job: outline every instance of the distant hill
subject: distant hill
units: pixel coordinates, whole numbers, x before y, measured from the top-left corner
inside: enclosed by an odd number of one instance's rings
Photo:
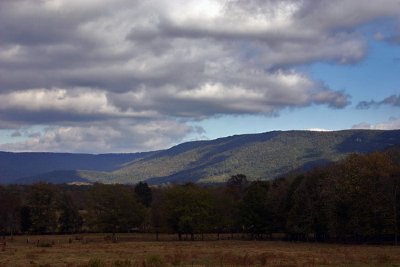
[[[98,155],[98,162],[94,159],[85,165],[85,157],[89,158],[97,156],[89,155],[81,156],[74,166],[71,162],[69,168],[54,169],[55,163],[51,170],[40,172],[39,168],[33,169],[36,173],[29,175],[25,174],[32,172],[31,166],[36,162],[46,163],[37,159],[41,154],[30,153],[31,162],[20,164],[19,160],[9,161],[14,168],[14,172],[19,167],[25,178],[18,181],[23,182],[32,182],[40,180],[58,182],[63,181],[72,182],[67,177],[71,177],[77,181],[96,181],[108,183],[135,183],[139,181],[146,181],[153,184],[167,183],[200,182],[212,183],[226,181],[232,174],[243,173],[250,179],[272,179],[293,172],[307,170],[317,166],[342,159],[351,153],[366,153],[383,149],[400,144],[400,130],[387,131],[373,130],[347,130],[343,131],[322,132],[302,131],[278,131],[256,134],[239,135],[207,141],[197,141],[180,144],[169,149],[151,153]],[[4,176],[3,170],[7,169],[0,156],[0,177]],[[50,163],[53,155],[60,158],[60,154],[47,154]],[[77,170],[74,172],[54,172],[55,170]],[[73,154],[69,154],[73,159]]]
[[[119,154],[101,154],[97,155],[85,154],[59,153],[22,153],[0,152],[0,183],[12,183],[18,180],[25,182],[22,178],[26,177],[27,181],[33,182],[39,178],[42,174],[46,173],[47,178],[53,172],[52,177],[55,177],[55,181],[57,181],[56,174],[65,175],[65,171],[87,170],[96,171],[113,171],[122,168],[126,164],[152,154],[154,152],[141,153]],[[62,172],[54,172],[56,171],[64,171]]]
[[[47,173],[43,173],[38,175],[27,177],[20,178],[15,181],[16,183],[21,184],[32,184],[40,181],[47,182],[51,182],[57,184],[62,184],[82,182],[86,183],[91,182],[87,179],[83,178],[79,171],[73,170],[67,170],[65,171],[52,171]]]

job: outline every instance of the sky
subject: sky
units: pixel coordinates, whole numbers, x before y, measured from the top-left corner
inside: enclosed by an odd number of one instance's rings
[[[167,148],[185,141],[211,139],[238,134],[286,130],[400,129],[400,0],[366,1],[362,0],[115,0],[0,0],[0,151],[39,151],[95,153],[121,153],[147,151]]]

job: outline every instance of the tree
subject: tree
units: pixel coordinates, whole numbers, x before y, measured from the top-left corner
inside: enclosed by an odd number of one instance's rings
[[[337,164],[334,169],[329,180],[332,181],[332,187],[331,197],[334,201],[333,214],[329,220],[333,226],[332,230],[339,240],[345,240],[349,238],[360,243],[371,239],[380,240],[384,235],[391,234],[395,235],[394,222],[396,218],[393,207],[396,198],[396,194],[393,190],[396,186],[396,181],[392,179],[393,169],[389,158],[382,152],[365,155],[351,155],[343,161]]]
[[[290,183],[289,183],[288,179],[282,177],[282,178],[277,179],[270,182],[270,188],[268,194],[268,200],[269,206],[273,215],[271,224],[272,232],[277,233],[282,233],[286,231],[287,210],[286,208],[287,202]]]
[[[8,233],[12,235],[18,229],[17,227],[19,218],[19,214],[20,198],[19,193],[16,189],[9,186],[5,188],[0,186],[0,233],[3,232],[3,234]]]
[[[140,202],[147,207],[149,207],[152,201],[152,191],[148,184],[144,182],[138,182],[140,183],[136,184],[134,189],[137,196]]]
[[[225,187],[218,187],[214,188],[210,188],[209,190],[212,195],[213,213],[211,217],[211,222],[214,227],[214,231],[218,233],[218,239],[220,233],[231,233],[232,236],[234,232],[238,232],[241,228],[240,226],[239,215],[239,202],[235,200],[232,194],[228,194]]]
[[[82,224],[82,218],[79,213],[78,209],[70,195],[64,192],[60,197],[57,204],[59,213],[60,214],[58,220],[59,228],[62,233],[75,233],[80,231]]]
[[[127,232],[134,228],[139,227],[145,217],[145,207],[137,201],[133,191],[130,187],[122,185],[113,185],[95,184],[91,190],[89,196],[89,217],[90,223],[95,230],[106,232],[111,232],[114,234],[118,232]]]
[[[237,175],[233,175],[229,178],[227,182],[227,186],[230,188],[244,188],[248,183],[248,181],[246,175],[242,174],[235,174]]]
[[[26,205],[25,205],[20,208],[20,224],[21,230],[24,234],[25,233],[31,230],[32,226],[31,215],[30,207]]]
[[[34,233],[45,233],[54,232],[56,228],[57,224],[56,207],[56,192],[53,186],[48,184],[43,183],[39,183],[31,186],[27,201],[27,205],[30,211],[31,229]]]
[[[253,237],[262,238],[262,234],[272,234],[273,226],[273,220],[274,216],[273,212],[273,208],[270,201],[268,197],[270,186],[269,182],[257,181],[251,183],[247,189],[240,206],[240,217],[245,231],[251,233]]]
[[[168,225],[166,221],[167,215],[167,211],[165,207],[165,199],[166,197],[163,189],[157,188],[153,191],[153,198],[149,215],[150,216],[151,226],[156,234],[156,240],[158,241],[160,231],[161,232],[167,232],[168,230]]]
[[[231,195],[237,203],[240,202],[241,198],[242,198],[246,188],[248,186],[248,182],[247,177],[243,174],[236,174],[238,175],[234,175],[229,179],[228,180],[226,184],[227,193]]]
[[[314,233],[314,240],[323,241],[326,239],[328,234],[327,217],[328,205],[327,207],[328,200],[325,196],[323,181],[327,178],[324,172],[319,170],[318,169],[304,178],[301,178],[301,184],[297,188],[293,194],[293,202],[288,214],[287,221],[287,231],[291,236],[292,239],[308,240],[309,234]]]
[[[166,213],[166,218],[168,226],[176,233],[178,233],[179,238],[181,241],[182,234],[190,234],[193,241],[194,237],[194,234],[198,233],[202,234],[212,229],[211,220],[212,212],[213,208],[210,193],[205,189],[199,187],[193,184],[188,184],[181,186],[174,186],[166,189],[165,196],[165,204],[164,208]]]

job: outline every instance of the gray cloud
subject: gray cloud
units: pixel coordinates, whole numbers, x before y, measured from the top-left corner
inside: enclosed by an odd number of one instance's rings
[[[243,70],[261,71],[311,62],[317,60],[330,60],[342,63],[357,61],[363,57],[366,48],[361,37],[348,31],[336,32],[320,28],[320,23],[316,23],[315,10],[307,12],[295,1],[275,1],[244,3],[240,1],[232,1],[227,4],[217,1],[207,0],[200,4],[195,1],[147,1],[143,2],[121,1],[114,6],[98,0],[87,3],[72,1],[41,1],[42,5],[28,1],[11,1],[1,2],[0,31],[4,45],[0,63],[2,78],[1,91],[38,88],[68,87],[94,87],[109,91],[123,92],[135,90],[143,84],[150,90],[155,90],[168,83],[180,88],[200,86],[209,80],[220,82],[226,71],[246,75]],[[322,6],[320,11],[327,11]]]
[[[19,132],[21,131],[14,131],[11,135],[11,137],[20,137],[23,135]]]
[[[357,0],[347,1],[241,0],[229,1],[207,0],[200,1],[190,0],[153,0],[143,1],[121,0],[112,1],[98,0],[83,1],[79,0],[2,0],[0,7],[0,129],[16,129],[38,125],[47,125],[49,130],[20,144],[9,144],[3,149],[48,149],[52,150],[85,147],[92,147],[92,151],[125,150],[117,144],[128,141],[128,136],[118,139],[112,130],[117,128],[121,137],[124,128],[132,137],[139,136],[128,149],[151,149],[151,145],[140,147],[139,142],[144,143],[148,140],[157,140],[156,136],[136,134],[137,129],[159,122],[175,123],[184,129],[173,135],[166,123],[159,124],[166,129],[157,132],[165,137],[159,142],[152,142],[153,148],[180,141],[189,133],[197,133],[184,122],[228,114],[261,114],[275,116],[285,108],[298,108],[314,105],[325,105],[331,108],[342,108],[349,104],[349,96],[344,92],[329,88],[294,69],[296,66],[321,61],[328,61],[337,64],[350,64],[363,59],[367,51],[365,39],[355,28],[379,18],[396,18],[400,12],[399,0],[369,1]],[[64,146],[53,140],[69,142],[63,131],[67,126],[78,138],[74,139],[82,146]],[[108,147],[88,133],[97,129],[112,145]],[[100,131],[99,123],[108,131]],[[40,148],[45,142],[51,145]]]
[[[374,107],[378,107],[384,105],[392,106],[396,107],[400,107],[400,95],[392,95],[380,101],[370,100],[372,101],[362,101],[357,104],[356,108],[359,109],[368,109]]]

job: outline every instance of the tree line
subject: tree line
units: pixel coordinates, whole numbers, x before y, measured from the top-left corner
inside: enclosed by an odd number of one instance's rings
[[[202,185],[190,183],[182,185],[172,185],[149,187],[144,181],[134,185],[117,185],[96,184],[89,186],[55,185],[42,183],[31,185],[16,185],[0,186],[0,233],[9,235],[26,233],[35,234],[94,232],[104,232],[113,233],[137,231],[160,233],[176,233],[181,240],[185,236],[191,239],[200,238],[206,233],[224,234],[239,233],[250,239],[269,239],[278,233],[288,240],[331,242],[393,242],[397,245],[400,225],[400,149],[396,148],[385,151],[368,154],[353,154],[341,161],[300,174],[285,177],[269,181],[248,181],[244,174],[233,175],[225,184],[215,185]]]

